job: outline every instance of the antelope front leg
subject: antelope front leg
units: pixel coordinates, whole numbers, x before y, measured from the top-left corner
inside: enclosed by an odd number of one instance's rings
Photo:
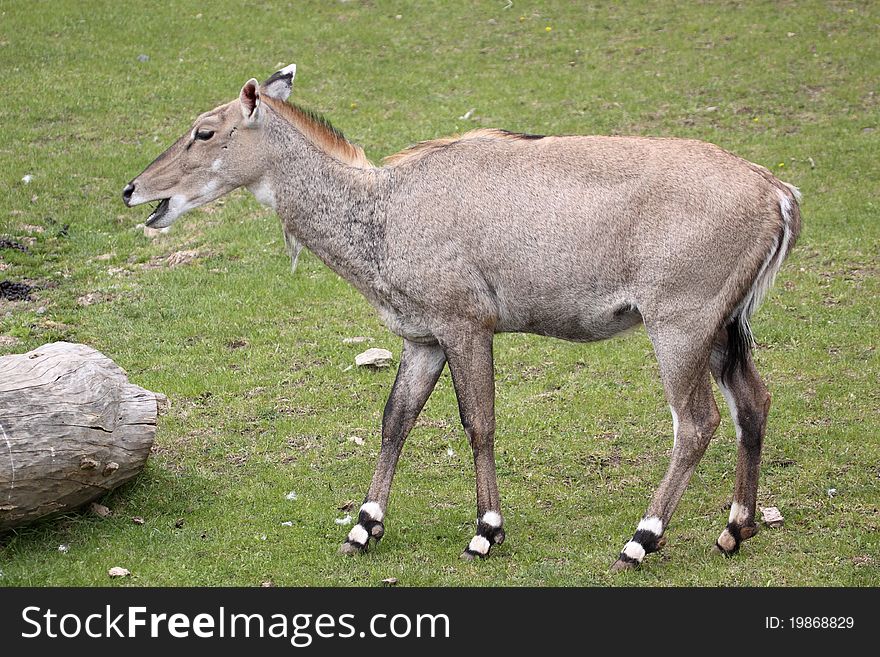
[[[350,554],[366,551],[370,538],[380,540],[384,534],[384,518],[395,469],[405,440],[423,407],[434,388],[446,361],[443,351],[438,344],[428,345],[405,341],[395,382],[385,407],[382,425],[382,441],[378,461],[367,496],[359,511],[358,522],[351,530],[340,549],[341,553]]]
[[[469,559],[487,557],[492,545],[502,543],[505,537],[495,470],[494,449],[495,420],[494,413],[494,373],[492,347],[493,334],[464,331],[444,344],[457,397],[462,423],[473,450],[476,478],[477,502],[477,519],[476,534],[462,553],[462,558]]]

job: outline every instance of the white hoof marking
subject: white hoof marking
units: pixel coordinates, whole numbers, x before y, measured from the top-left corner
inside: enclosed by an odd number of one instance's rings
[[[487,554],[490,548],[490,542],[484,537],[476,534],[469,543],[468,549],[473,552],[483,555]]]
[[[359,545],[366,545],[368,541],[369,535],[365,528],[358,524],[351,529],[348,535],[348,540]]]
[[[633,541],[629,541],[624,547],[622,551],[625,555],[639,562],[641,562],[644,558],[646,553],[642,545]]]

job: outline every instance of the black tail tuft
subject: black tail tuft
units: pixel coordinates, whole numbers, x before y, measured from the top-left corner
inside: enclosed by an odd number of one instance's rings
[[[727,337],[727,343],[722,372],[722,380],[727,381],[734,372],[744,370],[750,355],[753,341],[748,319],[741,315],[737,315],[726,325]]]

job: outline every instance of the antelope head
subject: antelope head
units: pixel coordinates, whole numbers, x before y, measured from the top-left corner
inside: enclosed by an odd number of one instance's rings
[[[126,185],[122,193],[123,202],[129,207],[151,202],[159,202],[145,222],[147,226],[158,228],[169,226],[185,212],[208,203],[239,187],[257,185],[265,165],[262,159],[261,143],[264,138],[264,110],[261,105],[261,95],[286,101],[290,94],[296,66],[292,64],[275,73],[261,84],[252,78],[243,85],[238,98],[198,117],[189,131],[158,157],[139,175]]]

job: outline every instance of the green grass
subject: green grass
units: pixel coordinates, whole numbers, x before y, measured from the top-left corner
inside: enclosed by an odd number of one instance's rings
[[[403,585],[879,585],[880,391],[878,387],[878,251],[880,10],[875,2],[624,3],[527,2],[398,2],[196,3],[0,2],[0,69],[5,85],[0,111],[0,236],[29,242],[29,253],[0,249],[0,277],[41,287],[33,302],[0,301],[0,353],[20,352],[60,339],[92,344],[126,369],[134,383],[167,394],[174,405],[160,421],[153,454],[143,475],[106,498],[114,518],[71,514],[0,538],[0,585],[105,585],[110,566],[126,566],[134,575],[119,585],[344,585],[373,585],[392,575]],[[756,358],[774,396],[759,494],[760,505],[778,505],[786,519],[784,529],[763,531],[728,561],[711,554],[733,486],[734,437],[727,413],[672,522],[668,547],[637,572],[612,576],[607,569],[634,528],[667,464],[672,427],[645,332],[586,347],[524,335],[498,336],[497,353],[498,470],[509,540],[485,562],[463,563],[457,557],[474,529],[473,468],[446,373],[404,450],[390,505],[386,537],[377,550],[355,560],[335,554],[347,530],[333,523],[341,503],[362,500],[378,452],[380,415],[395,372],[347,370],[360,346],[341,343],[346,336],[365,335],[399,355],[401,345],[354,290],[307,253],[292,277],[276,218],[243,192],[186,216],[168,234],[151,241],[134,228],[147,212],[123,208],[120,189],[203,112],[234,97],[242,83],[294,60],[299,66],[293,97],[326,115],[375,160],[419,140],[488,125],[526,132],[667,135],[705,139],[770,168],[803,190],[804,232],[753,326],[760,344]],[[160,259],[179,250],[198,250],[197,260],[170,269]],[[101,302],[83,307],[76,299],[93,292]]]

